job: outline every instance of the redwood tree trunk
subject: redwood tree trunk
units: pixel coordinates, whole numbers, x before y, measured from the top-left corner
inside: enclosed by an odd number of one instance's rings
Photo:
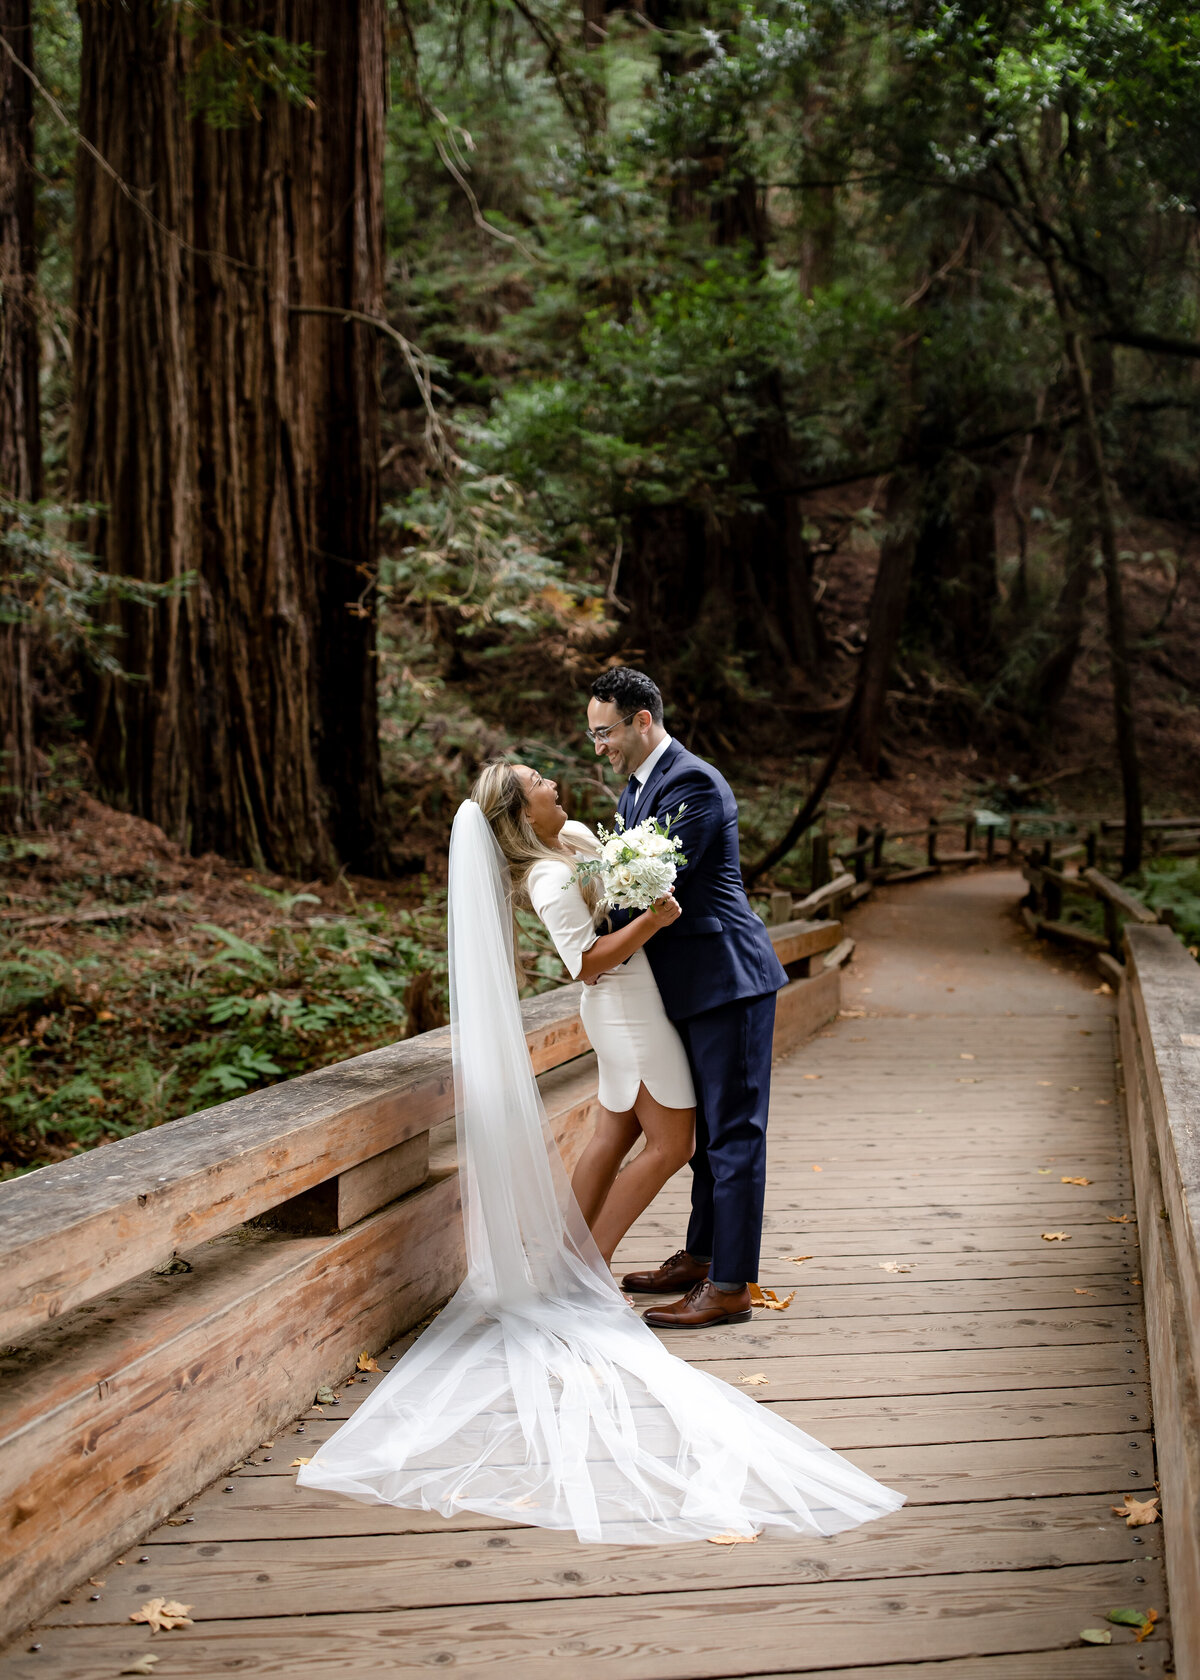
[[[42,493],[34,227],[33,106],[31,82],[5,51],[0,53],[0,494],[25,502],[37,500]],[[0,623],[0,828],[19,831],[36,825],[38,812],[37,764],[34,738],[32,677],[28,631],[23,623]],[[0,0],[0,34],[22,63],[32,68],[32,0]]]
[[[122,608],[121,664],[144,682],[104,681],[96,691],[91,733],[98,771],[109,793],[183,843],[299,874],[379,861],[379,804],[374,656],[378,445],[377,338],[370,326],[298,311],[308,304],[380,313],[382,286],[381,172],[386,63],[384,0],[326,7],[313,0],[216,0],[213,20],[313,44],[313,109],[265,96],[259,120],[228,130],[188,118],[183,79],[205,36],[184,38],[173,9],[82,0],[81,128],[138,194],[136,206],[80,151],[76,211],[76,403],[70,456],[74,497],[104,505],[85,537],[110,571],[164,583],[195,573],[195,584],[155,609]]]
[[[879,772],[882,756],[887,690],[906,610],[912,569],[918,517],[925,484],[925,469],[920,466],[894,473],[887,488],[886,525],[872,596],[867,634],[858,677],[857,755],[864,769],[873,776]]]

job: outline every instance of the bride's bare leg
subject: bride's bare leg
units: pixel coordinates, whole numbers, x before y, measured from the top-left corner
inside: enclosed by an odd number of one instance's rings
[[[636,1112],[614,1113],[601,1107],[595,1131],[577,1163],[572,1179],[572,1190],[590,1229],[616,1178],[622,1161],[641,1135],[641,1127]]]
[[[601,1254],[610,1264],[617,1244],[666,1183],[691,1157],[694,1146],[695,1110],[667,1108],[657,1102],[642,1085],[636,1100],[635,1115],[646,1138],[645,1148],[615,1177],[598,1213],[589,1223]]]

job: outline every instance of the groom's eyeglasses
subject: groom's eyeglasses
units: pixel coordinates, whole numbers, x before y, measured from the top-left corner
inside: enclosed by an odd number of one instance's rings
[[[636,712],[618,720],[614,724],[607,726],[602,726],[593,731],[590,727],[584,731],[586,738],[594,744],[601,744],[606,741],[613,730],[618,727],[629,722],[637,714]]]

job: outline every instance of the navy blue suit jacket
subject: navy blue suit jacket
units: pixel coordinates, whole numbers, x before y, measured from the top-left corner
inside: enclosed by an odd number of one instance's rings
[[[670,831],[679,837],[688,862],[678,873],[674,891],[683,913],[677,921],[658,931],[645,947],[668,1017],[678,1021],[733,1001],[772,993],[787,983],[787,975],[777,959],[766,928],[750,906],[741,877],[737,804],[728,783],[713,766],[673,740],[654,768],[634,808],[632,785],[623,793],[618,809],[629,827],[650,816],[672,817],[682,803],[687,809]]]

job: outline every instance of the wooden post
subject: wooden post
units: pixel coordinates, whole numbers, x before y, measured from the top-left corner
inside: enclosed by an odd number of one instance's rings
[[[995,860],[996,829],[995,825],[989,825],[986,832],[986,860],[989,865],[994,864]]]
[[[1020,837],[1020,819],[1013,814],[1010,818],[1010,837],[1009,850],[1010,860],[1015,861],[1019,860],[1021,856]]]
[[[1053,867],[1053,835],[1047,837],[1043,843],[1041,850],[1040,862],[1047,867]]]
[[[1086,850],[1086,864],[1090,869],[1098,866],[1099,828],[1094,825],[1087,834],[1085,842]]]
[[[792,919],[792,893],[786,890],[775,889],[770,892],[769,898],[768,925],[773,927],[782,925]]]
[[[964,850],[970,852],[975,848],[976,838],[976,822],[975,817],[967,818],[964,824]]]
[[[886,839],[886,827],[880,824],[875,827],[872,839],[871,869],[873,874],[882,871],[883,865],[883,851]]]
[[[812,869],[811,890],[815,891],[820,887],[826,885],[831,878],[829,856],[829,838],[824,832],[818,832],[813,834],[811,855],[812,859]]]
[[[938,818],[931,816],[929,820],[927,843],[927,861],[930,866],[937,867],[937,861]]]
[[[870,838],[870,831],[866,825],[860,823],[857,828],[856,835],[856,855],[854,861],[854,871],[856,883],[860,883],[868,879],[868,863],[865,848]]]

